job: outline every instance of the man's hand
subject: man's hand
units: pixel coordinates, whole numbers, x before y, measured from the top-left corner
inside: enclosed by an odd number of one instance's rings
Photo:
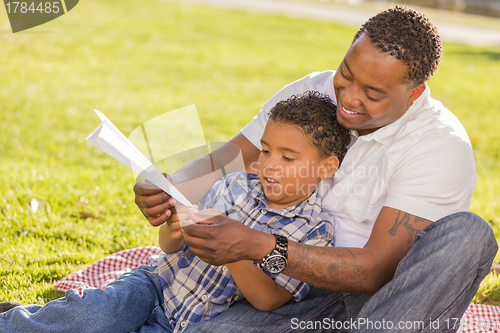
[[[174,212],[175,214],[175,200],[168,194],[147,180],[143,180],[136,183],[134,187],[135,197],[135,203],[152,226],[159,226],[167,221]],[[164,174],[167,179],[169,175]]]
[[[196,224],[184,227],[184,236],[185,242],[191,249],[192,253],[196,255],[206,262],[216,266],[241,260],[253,260],[258,261],[273,250],[275,246],[275,237],[271,235],[250,228],[239,222],[221,215],[211,216],[196,214],[191,209],[189,216]]]

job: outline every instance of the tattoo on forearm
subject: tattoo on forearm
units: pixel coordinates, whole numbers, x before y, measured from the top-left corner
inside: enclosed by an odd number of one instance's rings
[[[408,247],[410,246],[415,238],[422,229],[415,226],[420,222],[426,221],[425,219],[418,217],[412,215],[405,212],[399,211],[393,227],[389,230],[389,234],[392,236],[396,235],[399,227],[402,226],[407,230],[408,234]]]
[[[311,247],[303,244],[298,243],[294,250],[294,263],[288,262],[288,269],[293,270],[294,276],[300,280],[313,281],[316,282],[311,284],[324,288],[329,286],[324,283],[329,281],[329,284],[348,286],[354,289],[360,289],[367,278],[367,274],[364,268],[357,264],[356,255],[352,249],[332,248]]]
[[[357,260],[355,255],[350,249],[346,249],[336,255],[337,260],[329,263],[328,268],[328,272],[331,277],[336,281],[340,283],[349,285],[357,288],[361,288],[364,280],[367,278],[367,274],[364,268],[357,264]]]

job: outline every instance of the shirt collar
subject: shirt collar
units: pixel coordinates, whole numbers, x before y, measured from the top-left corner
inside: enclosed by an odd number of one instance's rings
[[[289,218],[298,217],[305,218],[309,223],[317,220],[319,215],[321,212],[321,201],[317,189],[305,200],[293,206],[281,209],[277,209],[269,208],[260,182],[257,175],[253,174],[248,174],[248,194],[263,204],[269,212]],[[319,209],[315,208],[317,205]]]

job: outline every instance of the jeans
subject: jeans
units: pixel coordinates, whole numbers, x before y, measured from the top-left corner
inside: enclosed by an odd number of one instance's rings
[[[472,213],[463,212],[451,215],[431,224],[418,235],[398,267],[393,279],[372,296],[358,295],[313,288],[305,299],[298,303],[291,301],[272,312],[262,312],[255,309],[245,300],[237,302],[224,312],[209,320],[188,327],[184,333],[213,332],[322,332],[455,332],[458,328],[455,318],[460,319],[474,296],[482,279],[487,275],[498,248],[492,230],[486,222]],[[0,315],[0,332],[131,332],[172,332],[171,327],[163,311],[163,297],[159,279],[153,268],[143,266],[122,276],[104,290],[96,289],[87,290],[83,298],[74,292],[68,291],[65,298],[53,301],[43,307],[34,305],[15,308]]]
[[[95,288],[86,289],[82,298],[74,289],[67,291],[65,297],[49,302],[45,306],[35,305],[21,306],[0,314],[0,332],[33,333],[51,332],[70,333],[99,333],[136,332],[145,333],[162,332],[171,333],[173,329],[164,313],[163,304],[163,294],[160,279],[154,268],[147,266],[141,266],[121,276],[103,290]]]

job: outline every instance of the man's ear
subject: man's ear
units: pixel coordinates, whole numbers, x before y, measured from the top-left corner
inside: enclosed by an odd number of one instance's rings
[[[421,83],[421,84],[414,88],[407,102],[408,107],[412,105],[418,97],[420,97],[425,90],[426,86],[425,83]]]
[[[339,166],[339,160],[336,156],[332,155],[321,160],[320,164],[319,173],[319,178],[322,179],[326,179],[332,177],[335,173]]]

